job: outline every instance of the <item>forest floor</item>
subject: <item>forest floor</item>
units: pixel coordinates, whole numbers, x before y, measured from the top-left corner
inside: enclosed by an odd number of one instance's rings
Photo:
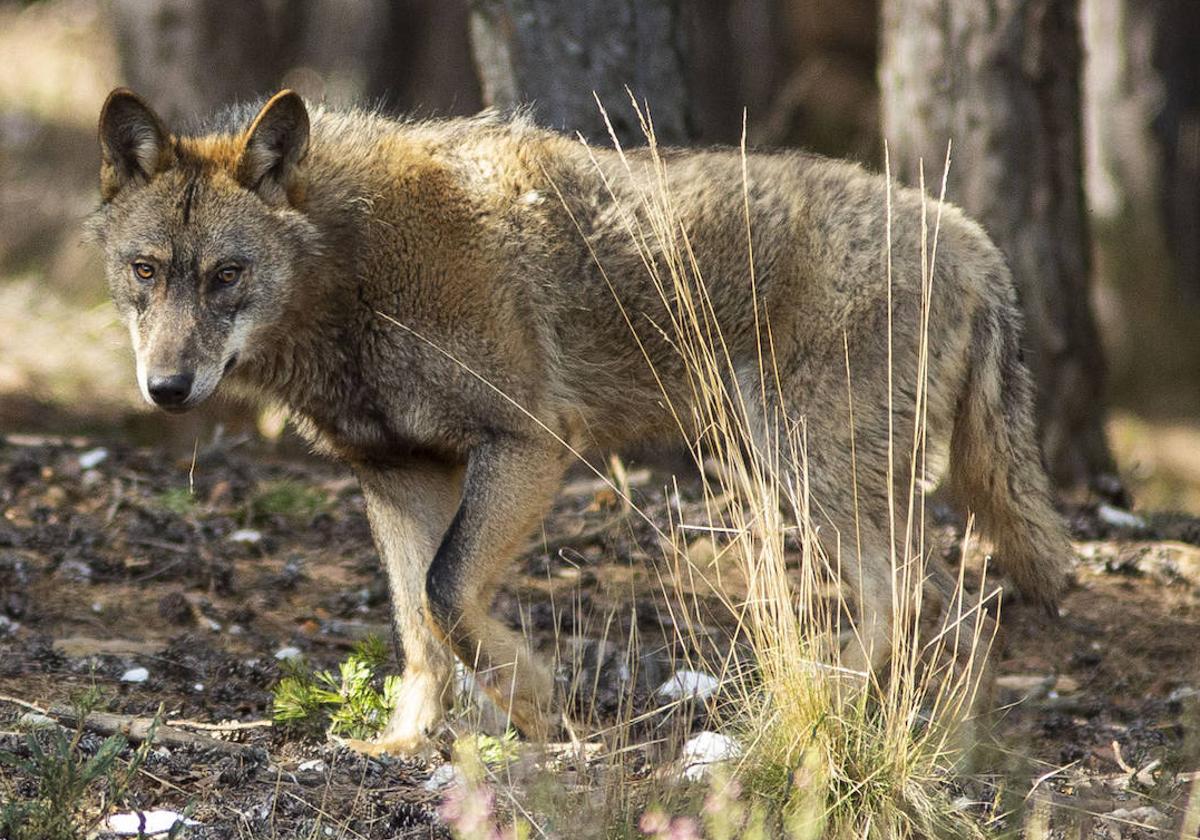
[[[348,473],[328,464],[225,444],[200,449],[194,461],[119,444],[10,436],[0,449],[0,749],[23,753],[31,707],[52,711],[91,687],[100,688],[106,713],[145,719],[162,707],[167,724],[202,737],[191,743],[162,742],[140,767],[124,806],[190,810],[194,837],[447,837],[438,817],[437,762],[366,759],[336,745],[260,724],[216,730],[202,726],[270,721],[272,689],[282,674],[278,652],[294,647],[315,666],[335,667],[357,640],[374,633],[389,639],[387,597],[364,515],[362,497]],[[1006,608],[993,656],[996,709],[979,765],[982,790],[1034,793],[1096,837],[1176,836],[1200,770],[1200,548],[1200,523],[1187,517],[1152,517],[1140,524],[1111,512],[1084,507],[1070,512],[1077,548],[1076,582],[1056,621],[1018,603]],[[581,473],[568,483],[538,540],[503,587],[493,611],[513,626],[523,626],[540,650],[591,650],[560,665],[560,678],[594,682],[597,719],[613,715],[629,695],[637,712],[655,707],[654,690],[689,654],[671,608],[672,599],[711,597],[663,581],[643,522],[622,516],[615,496],[602,484]],[[637,468],[629,473],[637,504],[652,517],[695,498],[685,478],[669,494],[659,473]],[[0,799],[31,794],[35,780],[0,769]],[[640,662],[635,678],[622,671],[617,655],[636,629]],[[97,788],[83,810],[97,817],[104,804]],[[79,749],[95,751],[102,738],[89,732]],[[647,753],[647,774],[663,755]],[[700,712],[684,725],[704,728]]]

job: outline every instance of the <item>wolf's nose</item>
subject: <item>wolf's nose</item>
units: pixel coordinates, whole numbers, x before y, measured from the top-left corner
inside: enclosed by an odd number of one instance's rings
[[[169,375],[151,375],[147,381],[147,389],[155,404],[164,407],[177,407],[183,404],[190,393],[194,376],[190,373],[176,373]]]

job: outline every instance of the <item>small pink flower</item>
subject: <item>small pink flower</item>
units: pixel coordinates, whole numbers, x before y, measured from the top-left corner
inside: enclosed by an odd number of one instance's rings
[[[724,810],[730,803],[735,801],[740,797],[741,791],[740,784],[735,780],[729,780],[724,786],[708,794],[703,805],[703,811],[707,814],[717,814]]]
[[[678,817],[671,821],[670,827],[667,837],[670,840],[701,840],[698,827],[696,821],[690,817]]]
[[[670,828],[670,821],[666,814],[656,808],[644,813],[640,819],[639,824],[640,830],[645,834],[655,837],[664,837]]]
[[[477,837],[483,835],[491,840],[494,834],[496,840],[501,840],[494,823],[493,812],[494,797],[491,790],[486,786],[467,786],[458,783],[447,792],[438,810],[439,817],[449,826],[459,833],[467,837]]]
[[[652,837],[656,840],[701,840],[696,821],[689,817],[670,818],[660,809],[656,808],[644,813],[639,821],[639,828],[645,834]]]

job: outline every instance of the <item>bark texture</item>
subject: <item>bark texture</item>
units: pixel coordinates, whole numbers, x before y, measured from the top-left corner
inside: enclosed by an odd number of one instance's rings
[[[692,137],[684,63],[685,33],[677,0],[477,0],[472,6],[471,39],[485,104],[505,108],[531,104],[536,121],[547,126],[580,133],[591,142],[609,143],[609,133],[592,92],[601,100],[622,146],[644,145],[646,140],[630,104],[627,86],[640,103],[648,104],[658,141],[663,144],[683,144]]]
[[[209,113],[220,105],[271,93],[279,87],[284,70],[293,65],[303,42],[303,32],[312,2],[307,0],[285,5],[263,0],[164,0],[151,4],[138,0],[114,0],[112,7],[123,75],[127,84],[148,100],[172,124]]]
[[[954,159],[949,172],[948,197],[980,221],[1007,256],[1022,299],[1026,323],[1026,358],[1037,383],[1040,436],[1047,467],[1060,489],[1092,488],[1109,497],[1123,497],[1105,435],[1103,401],[1104,363],[1089,299],[1090,245],[1082,185],[1081,99],[1082,53],[1076,0],[884,0],[880,73],[883,131],[890,144],[894,168],[915,184],[918,161],[924,159],[928,183],[939,182],[948,140],[953,140]]]
[[[1200,357],[1195,326],[1200,317],[1200,65],[1193,46],[1200,42],[1200,4],[1167,0],[1083,0],[1084,39],[1088,54],[1085,73],[1086,190],[1096,243],[1097,312],[1111,363],[1109,381],[1114,405],[1144,416],[1192,417],[1200,413],[1200,389],[1196,388]]]
[[[1146,25],[1154,31],[1153,62],[1157,75],[1162,103],[1153,125],[1155,136],[1162,149],[1162,203],[1168,243],[1177,280],[1192,297],[1192,303],[1200,299],[1200,4],[1192,0],[1160,0],[1154,4],[1128,1],[1130,15],[1152,19]]]

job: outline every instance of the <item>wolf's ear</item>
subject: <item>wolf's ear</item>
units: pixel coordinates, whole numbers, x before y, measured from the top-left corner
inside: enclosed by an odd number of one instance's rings
[[[297,167],[307,152],[309,139],[309,120],[307,110],[301,97],[293,91],[284,90],[272,97],[259,112],[247,133],[237,168],[237,178],[244,187],[256,191],[267,204],[284,204],[288,199],[289,189],[293,184]]]
[[[168,147],[169,136],[160,119],[136,94],[125,88],[117,88],[110,93],[103,106],[99,124],[99,135],[102,153],[101,182],[102,199],[107,202],[120,190],[132,182],[148,180],[160,167]]]

